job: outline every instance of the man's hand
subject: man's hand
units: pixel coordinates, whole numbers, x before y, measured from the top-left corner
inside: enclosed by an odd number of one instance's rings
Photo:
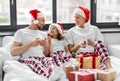
[[[48,43],[46,39],[43,40],[42,38],[40,41],[40,45],[44,47],[47,45],[48,45]]]
[[[40,43],[40,38],[36,38],[35,40],[31,42],[31,45],[34,46],[38,46]]]

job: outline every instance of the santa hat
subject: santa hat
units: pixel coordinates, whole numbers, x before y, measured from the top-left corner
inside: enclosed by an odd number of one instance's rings
[[[61,23],[55,23],[57,24],[54,23],[50,25],[49,28],[49,32],[50,30],[51,25],[52,26],[56,27],[60,34],[62,35],[64,31],[64,29]]]
[[[86,21],[87,23],[90,17],[90,12],[87,8],[80,6],[74,10],[74,16],[76,13],[82,16],[86,19]]]
[[[33,22],[34,24],[38,24],[39,20],[38,22],[38,18],[44,17],[44,14],[40,11],[36,9],[32,10],[31,9],[29,13],[30,13],[32,17],[32,20],[35,20]]]

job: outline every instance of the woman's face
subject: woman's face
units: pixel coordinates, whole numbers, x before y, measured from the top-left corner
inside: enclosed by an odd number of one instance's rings
[[[52,26],[51,25],[49,33],[54,37],[57,37],[59,32],[58,31],[56,27]]]
[[[76,13],[74,17],[76,25],[80,26],[78,27],[83,27],[85,23],[85,18],[82,16]]]

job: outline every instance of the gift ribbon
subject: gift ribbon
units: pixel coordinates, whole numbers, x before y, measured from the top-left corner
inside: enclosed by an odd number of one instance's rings
[[[92,56],[92,68],[94,68],[95,70],[96,66],[95,68],[96,64],[96,57],[98,57],[98,53],[96,52],[94,52],[89,55]]]
[[[78,72],[76,73],[75,74],[75,81],[78,81],[78,74],[81,74]]]
[[[87,71],[91,73],[94,73],[94,77],[95,81],[97,80],[97,73],[93,71],[92,72],[89,68]]]

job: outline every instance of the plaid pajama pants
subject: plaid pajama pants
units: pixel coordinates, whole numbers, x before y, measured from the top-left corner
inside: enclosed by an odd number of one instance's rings
[[[24,64],[28,65],[34,72],[40,75],[42,75],[48,78],[49,78],[49,77],[54,69],[59,66],[60,66],[64,65],[62,64],[69,61],[69,58],[66,53],[62,50],[58,51],[57,51],[50,54],[50,57],[37,57],[33,56],[25,58],[21,58],[19,61]]]
[[[50,58],[51,56],[55,61],[57,66],[62,66],[64,63],[69,62],[69,57],[66,53],[65,51],[61,50],[53,52],[50,54]]]
[[[98,52],[99,56],[100,54],[101,60],[99,61],[103,62],[107,57],[108,59],[109,54],[107,49],[104,44],[101,40],[97,40],[99,41],[96,41],[95,47],[95,51]]]
[[[24,64],[28,65],[34,72],[40,75],[42,75],[48,78],[49,78],[49,77],[54,69],[56,67],[57,67],[56,63],[53,58],[49,57],[40,57],[30,56],[32,57],[25,58],[21,58],[19,61]]]
[[[105,64],[103,63],[105,59],[109,58],[109,54],[107,49],[104,44],[101,40],[97,40],[99,41],[96,41],[95,47],[95,51],[98,52],[98,53],[100,57],[100,64],[101,62],[100,68],[102,69],[106,68]]]

